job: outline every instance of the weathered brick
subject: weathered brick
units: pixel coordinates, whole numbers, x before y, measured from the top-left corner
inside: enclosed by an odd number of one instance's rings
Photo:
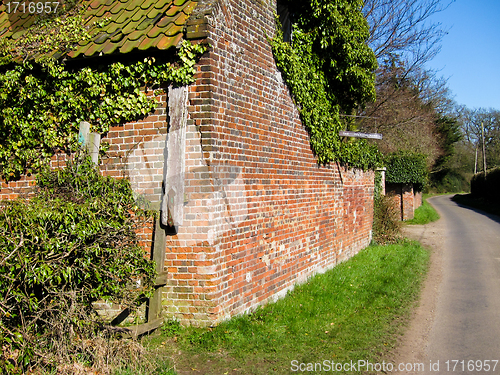
[[[198,64],[194,84],[189,86],[188,123],[186,128],[185,183],[183,213],[184,221],[176,233],[167,235],[165,265],[169,274],[163,302],[166,314],[196,325],[213,324],[230,316],[244,312],[274,299],[315,273],[332,267],[356,253],[370,243],[373,211],[373,173],[346,169],[337,165],[319,166],[310,146],[308,132],[304,129],[288,89],[281,80],[266,37],[274,34],[275,1],[265,2],[226,0],[226,14],[216,7],[213,19],[206,31],[211,47]],[[111,145],[109,158],[103,161],[101,168],[103,174],[128,178],[136,192],[157,203],[161,200],[165,140],[167,100],[166,95],[160,95],[156,112],[140,121],[111,128],[104,138]],[[28,185],[2,184],[1,195],[16,195]],[[146,249],[151,249],[152,227],[150,222],[149,230],[140,232],[142,242]],[[231,15],[231,22],[220,22],[227,14]]]

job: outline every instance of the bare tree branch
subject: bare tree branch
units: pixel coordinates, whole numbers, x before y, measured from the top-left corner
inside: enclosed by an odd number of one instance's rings
[[[370,36],[368,43],[373,50],[379,62],[391,59],[395,56],[404,61],[410,66],[421,66],[435,56],[440,51],[440,41],[447,31],[442,29],[441,24],[429,21],[431,16],[447,8],[454,0],[444,5],[442,0],[366,0],[363,10],[370,27]]]

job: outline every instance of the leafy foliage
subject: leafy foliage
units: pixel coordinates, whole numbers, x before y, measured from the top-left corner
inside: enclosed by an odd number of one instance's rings
[[[368,26],[361,12],[362,1],[288,1],[291,13],[299,15],[294,24],[293,37],[291,43],[284,42],[282,32],[278,22],[277,32],[274,38],[270,41],[275,60],[298,106],[302,122],[310,134],[312,148],[321,164],[336,161],[365,169],[377,165],[379,158],[376,148],[363,141],[355,140],[342,141],[338,133],[347,126],[341,120],[341,113],[351,113],[354,108],[375,97],[374,84],[375,57],[366,43],[368,36]]]
[[[30,200],[20,199],[2,202],[0,220],[0,341],[6,354],[17,351],[17,356],[9,358],[0,357],[0,368],[16,364],[25,367],[33,361],[35,347],[42,348],[44,343],[49,346],[56,334],[68,337],[71,333],[86,336],[97,328],[95,322],[99,320],[92,311],[92,303],[101,299],[132,306],[143,296],[150,294],[156,276],[154,263],[144,257],[144,250],[138,243],[135,231],[139,216],[146,217],[152,214],[138,208],[128,181],[102,177],[89,159],[77,155],[74,161],[69,161],[65,169],[55,171],[43,170],[38,177],[38,191]],[[53,326],[57,322],[65,322],[65,329],[58,333]]]
[[[0,176],[7,181],[16,179],[26,173],[35,173],[40,169],[45,161],[58,151],[72,152],[76,150],[78,128],[80,121],[86,121],[92,124],[92,131],[105,134],[111,126],[135,120],[145,116],[156,108],[155,99],[147,96],[143,88],[157,88],[163,84],[170,83],[180,85],[192,82],[195,71],[194,67],[197,57],[207,49],[204,45],[193,45],[185,40],[178,51],[176,59],[168,62],[158,62],[153,58],[125,64],[118,62],[93,68],[70,69],[61,63],[45,58],[41,59],[40,64],[28,60],[21,64],[7,65],[0,73]],[[24,48],[29,57],[45,52],[45,43],[33,42],[33,39],[26,39]],[[69,35],[79,23],[72,17],[71,22],[59,26],[68,28]],[[65,39],[54,43],[64,49],[74,41]],[[31,52],[30,42],[37,47]],[[53,22],[60,22],[56,18]]]
[[[464,173],[464,172],[457,169],[447,168],[431,174],[429,191],[434,192],[439,194],[446,193],[453,193],[466,192],[470,191],[470,182],[471,178]]]
[[[460,125],[458,119],[447,116],[442,116],[436,120],[437,131],[440,136],[440,142],[443,153],[437,160],[436,163],[435,168],[441,168],[448,163],[455,152],[455,144],[463,139],[463,136],[460,131]]]
[[[393,183],[410,183],[424,185],[427,180],[427,173],[426,156],[422,154],[407,152],[400,152],[388,155],[385,160],[387,169],[386,178],[386,182]]]

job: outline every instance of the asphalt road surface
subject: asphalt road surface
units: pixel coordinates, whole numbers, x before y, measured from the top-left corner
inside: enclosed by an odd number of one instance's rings
[[[429,332],[424,361],[425,369],[422,373],[431,374],[493,374],[500,374],[500,217],[488,215],[472,209],[459,206],[451,200],[451,196],[437,196],[428,200],[438,210],[444,223],[444,236],[442,256],[442,280],[437,289],[437,294],[434,319]]]

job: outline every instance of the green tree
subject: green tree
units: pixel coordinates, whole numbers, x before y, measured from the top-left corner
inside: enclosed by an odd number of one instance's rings
[[[439,141],[442,149],[442,153],[434,165],[434,171],[446,168],[448,163],[455,154],[455,148],[458,141],[462,140],[463,136],[460,130],[460,124],[457,118],[445,115],[436,120],[436,129],[439,135]]]

